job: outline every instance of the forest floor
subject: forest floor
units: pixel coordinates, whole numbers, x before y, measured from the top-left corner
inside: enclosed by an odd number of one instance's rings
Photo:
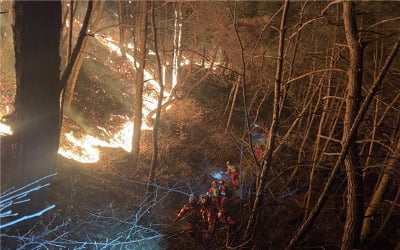
[[[57,169],[57,175],[54,179],[50,192],[50,202],[56,204],[55,212],[59,217],[59,223],[66,222],[70,224],[64,229],[71,232],[71,237],[81,238],[86,233],[85,239],[112,240],[118,233],[113,232],[108,236],[104,229],[95,225],[103,216],[117,220],[128,222],[129,218],[135,217],[135,223],[145,226],[147,225],[162,235],[157,244],[145,246],[148,249],[204,249],[194,242],[186,232],[186,222],[172,222],[180,209],[186,202],[189,194],[196,191],[201,191],[205,194],[209,186],[206,182],[197,181],[207,177],[201,176],[194,176],[192,180],[176,176],[174,180],[157,177],[157,201],[147,212],[146,187],[147,172],[140,170],[127,172],[129,161],[119,163],[119,170],[115,170],[115,166],[109,166],[103,162],[92,164],[81,164],[59,156],[59,165]],[[215,236],[222,242],[227,232],[219,225]]]

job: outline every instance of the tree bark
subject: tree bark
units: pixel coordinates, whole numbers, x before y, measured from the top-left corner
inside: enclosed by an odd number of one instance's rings
[[[344,122],[343,140],[349,137],[351,129],[360,106],[363,68],[363,47],[359,38],[354,10],[354,3],[346,1],[343,4],[343,16],[346,39],[349,50],[350,62],[348,74],[348,78],[346,100],[346,108]],[[345,160],[345,164],[347,180],[347,206],[346,221],[342,240],[341,249],[358,249],[360,241],[359,236],[360,236],[363,213],[363,204],[364,200],[363,193],[363,187],[362,170],[358,153],[357,144],[355,143],[359,131],[355,130],[349,139],[350,143],[347,156]]]
[[[14,34],[15,65],[16,71],[16,82],[17,88],[15,102],[16,125],[15,131],[17,138],[17,158],[15,164],[13,181],[16,187],[22,186],[54,172],[56,165],[56,160],[59,143],[60,90],[60,57],[59,53],[60,33],[62,18],[61,1],[42,2],[14,1],[15,23],[13,30]],[[22,210],[36,210],[45,208],[46,191],[40,191],[32,195],[30,205]],[[29,227],[27,223],[21,227]],[[22,211],[19,216],[23,215]]]
[[[132,165],[134,169],[137,167],[140,148],[141,129],[142,121],[143,92],[144,80],[145,59],[146,55],[147,29],[147,1],[141,1],[141,13],[140,24],[138,28],[138,36],[137,57],[136,59],[139,65],[136,70],[135,96],[134,105],[134,127],[132,143],[132,152],[133,160]]]

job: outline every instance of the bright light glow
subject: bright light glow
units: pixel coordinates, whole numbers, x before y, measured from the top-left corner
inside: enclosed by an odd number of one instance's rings
[[[220,172],[216,172],[216,173],[211,174],[213,178],[217,179],[221,179],[222,178],[222,174]]]
[[[0,122],[0,136],[8,135],[12,135],[13,133],[13,132],[10,126],[9,126],[5,124]]]
[[[173,60],[172,79],[172,89],[174,89],[177,84],[178,80],[178,76],[179,62],[181,42],[182,30],[182,22],[180,21],[182,17],[182,15],[179,11],[179,16],[177,11],[175,11],[174,38],[174,56]]]
[[[227,179],[227,174],[225,172],[221,171],[213,173],[211,175],[214,179],[221,180]]]

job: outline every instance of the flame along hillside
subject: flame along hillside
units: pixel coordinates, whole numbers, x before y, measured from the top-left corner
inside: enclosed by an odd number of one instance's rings
[[[111,131],[101,126],[97,126],[89,132],[96,134],[100,133],[104,139],[99,138],[89,134],[81,134],[78,139],[71,130],[70,132],[63,131],[62,143],[59,152],[62,156],[84,163],[91,163],[99,161],[99,147],[123,148],[126,152],[131,152],[133,128],[133,121],[126,115],[122,115],[120,110],[124,110],[128,113],[131,109],[132,105],[129,101],[129,96],[132,101],[132,93],[130,88],[118,89],[123,87],[121,80],[127,72],[137,67],[137,63],[131,55],[127,53],[127,60],[124,65],[120,66],[110,58],[121,56],[120,48],[116,45],[116,41],[109,37],[95,36],[97,41],[97,45],[108,51],[109,55],[105,65],[101,65],[94,59],[88,58],[81,74],[89,74],[78,78],[89,84],[92,80],[96,86],[84,87],[83,90],[89,92],[82,95],[90,96],[94,92],[99,99],[105,98],[109,103],[103,101],[104,107],[101,106],[100,101],[94,100],[93,112],[99,112],[98,109],[114,112],[116,113],[108,115],[109,121],[104,122],[114,129]],[[158,82],[154,80],[155,77],[147,70],[145,70],[145,84],[143,116],[142,130],[151,130],[151,121],[154,117],[150,117],[150,113],[155,111],[160,88]],[[164,90],[164,103],[170,100],[170,92]],[[88,103],[80,103],[84,110],[87,109]],[[100,68],[103,72],[96,72],[96,68]],[[73,113],[72,117],[81,115],[82,114]],[[129,76],[125,80],[133,80]],[[108,108],[114,106],[114,111]],[[119,104],[109,105],[113,102]],[[120,86],[115,85],[120,84]]]
[[[108,28],[103,32],[95,33],[88,46],[84,56],[82,69],[79,74],[77,82],[78,89],[75,93],[74,100],[78,100],[79,104],[63,116],[67,121],[63,124],[60,148],[58,153],[67,158],[84,163],[93,163],[98,161],[100,157],[99,147],[122,148],[127,152],[131,152],[133,125],[132,119],[133,97],[133,74],[139,65],[132,55],[135,49],[132,42],[126,45],[125,60],[121,61],[121,49],[116,38],[111,38],[118,35],[115,28]],[[173,63],[165,62],[162,66],[162,73],[163,81],[166,85],[163,92],[164,97],[163,108],[168,110],[174,98],[171,94],[175,91],[178,84],[178,73],[181,67],[192,63],[199,65],[198,60],[191,61],[182,55],[179,64],[177,57],[179,50],[182,33],[180,24],[175,21],[174,26],[176,30],[172,38],[178,47],[174,51]],[[159,84],[156,80],[155,65],[144,71],[143,115],[142,130],[151,130],[160,89]],[[1,134],[12,134],[12,127],[8,124],[1,123]],[[12,113],[12,105],[6,104],[3,116]],[[80,28],[82,23],[74,18],[74,26]],[[155,56],[154,52],[150,48],[147,57]],[[69,124],[75,124],[73,131],[65,126]],[[85,93],[79,93],[79,88],[84,89]],[[13,71],[12,65],[8,65],[9,71]],[[70,23],[66,21],[66,28],[70,27]],[[7,91],[15,95],[10,87]],[[91,98],[97,105],[91,105]],[[215,66],[220,63],[213,61]],[[211,63],[205,62],[206,67]],[[79,13],[83,9],[78,9]],[[90,87],[84,85],[91,84]]]
[[[72,112],[71,117],[78,124],[77,131],[69,131],[67,127],[63,127],[61,146],[58,153],[67,158],[84,163],[91,163],[99,161],[99,147],[122,148],[127,152],[131,152],[133,128],[133,122],[129,115],[132,109],[132,98],[133,98],[131,85],[133,80],[130,72],[138,65],[133,56],[126,52],[126,61],[121,62],[121,52],[116,41],[109,37],[95,35],[95,45],[104,50],[108,50],[107,60],[103,61],[104,65],[98,63],[103,59],[95,58],[87,58],[83,66],[83,70],[78,79],[83,86],[79,85],[76,95],[76,99],[80,100]],[[152,130],[152,125],[157,105],[157,100],[160,89],[160,83],[155,80],[154,69],[144,71],[145,80],[143,99],[143,114],[142,131]],[[169,110],[175,98],[171,93],[177,93],[176,86],[182,88],[183,84],[179,84],[177,77],[171,72],[170,79],[167,79],[166,72],[167,65],[163,65],[163,82],[170,82],[170,90],[163,90],[163,96],[164,96],[163,107],[165,111]],[[112,128],[109,130],[101,126],[88,125],[90,128],[84,127],[88,124],[105,115],[110,118],[99,123],[106,124]],[[83,112],[79,112],[76,110],[87,110],[92,117],[91,121],[80,123],[84,118],[81,117]],[[192,62],[182,55],[182,61],[178,67],[179,70],[186,71],[185,66]],[[101,134],[103,139],[92,135],[93,134]],[[154,52],[150,50],[148,56],[154,56]],[[79,132],[79,127],[89,130]],[[101,114],[98,110],[107,111]],[[128,48],[133,48],[128,43]],[[78,139],[75,134],[80,134]],[[201,65],[195,62],[194,65]],[[213,64],[218,65],[218,61]],[[91,96],[94,92],[95,96]]]

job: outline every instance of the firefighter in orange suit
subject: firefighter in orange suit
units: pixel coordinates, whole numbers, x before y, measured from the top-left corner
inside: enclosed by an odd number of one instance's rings
[[[227,214],[227,211],[226,211],[223,209],[219,211],[217,216],[220,223],[222,223],[222,224],[227,232],[227,242],[231,242],[234,229],[236,222],[233,217]]]
[[[202,222],[202,230],[206,230],[204,231],[207,232],[206,238],[210,238],[210,234],[214,233],[214,228],[215,222],[216,212],[212,205],[208,196],[203,196],[200,200],[200,211]]]
[[[224,208],[224,205],[228,199],[228,195],[227,191],[228,191],[225,185],[225,184],[224,180],[220,180],[219,183],[219,206],[220,210]]]
[[[215,208],[219,210],[220,209],[219,204],[219,189],[218,185],[216,181],[213,181],[211,185],[211,186],[208,191],[208,195],[211,199],[211,203],[213,204]]]
[[[230,175],[231,181],[233,185],[238,186],[239,186],[239,173],[236,167],[228,161],[226,162],[227,166],[226,173]]]
[[[185,219],[188,223],[188,228],[187,230],[192,238],[196,240],[200,240],[199,231],[200,224],[201,220],[200,207],[195,197],[196,196],[192,194],[189,198],[188,203],[183,206],[178,214],[175,219],[175,221],[182,220],[180,219]]]

